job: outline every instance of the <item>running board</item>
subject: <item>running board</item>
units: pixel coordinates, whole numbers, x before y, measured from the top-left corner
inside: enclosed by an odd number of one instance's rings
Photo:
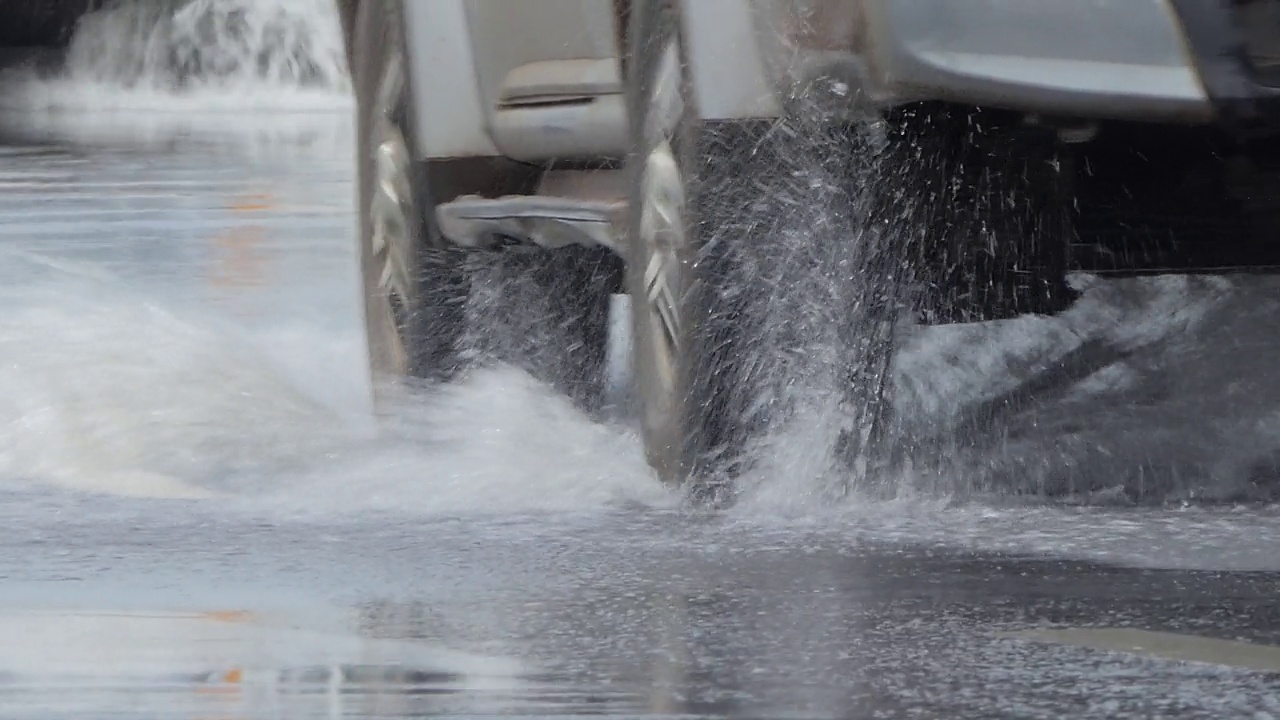
[[[621,227],[627,205],[626,200],[586,200],[577,198],[536,195],[516,195],[491,198],[464,196],[438,206],[436,211],[439,228],[445,238],[458,245],[470,248],[486,248],[501,245],[513,240],[552,249],[573,245],[604,246],[620,254],[624,252]]]

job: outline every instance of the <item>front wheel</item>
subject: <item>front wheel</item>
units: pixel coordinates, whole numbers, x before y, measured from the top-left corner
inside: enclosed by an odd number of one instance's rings
[[[635,152],[632,159],[627,288],[632,299],[633,365],[641,426],[648,461],[664,482],[713,493],[731,476],[742,444],[750,377],[744,362],[747,294],[738,293],[744,252],[759,232],[749,223],[755,188],[750,180],[770,172],[748,148],[755,128],[739,123],[708,124],[701,121],[695,106],[680,29],[680,3],[675,0],[644,0],[633,6],[631,33],[634,63],[629,112]]]
[[[852,228],[854,172],[863,155],[849,125],[800,117],[716,122],[700,120],[686,59],[677,0],[655,0],[635,5],[632,34],[635,61],[630,111],[634,146],[627,278],[633,313],[633,363],[648,461],[666,483],[687,486],[697,497],[721,498],[748,470],[766,463],[770,436],[812,410],[811,401],[837,403],[849,427],[840,446],[853,455],[866,455],[879,440],[885,415],[892,323],[880,322],[894,303],[878,290],[899,278],[877,274],[876,263],[893,262],[879,246],[866,253]]]

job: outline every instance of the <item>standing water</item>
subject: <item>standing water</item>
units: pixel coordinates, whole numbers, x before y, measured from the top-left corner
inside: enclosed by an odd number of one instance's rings
[[[900,413],[916,438],[960,427],[964,445],[922,446],[896,500],[832,499],[821,353],[829,344],[814,304],[835,288],[808,283],[799,262],[783,268],[766,330],[815,354],[769,366],[777,385],[802,400],[768,440],[735,508],[715,513],[689,508],[654,479],[630,427],[594,422],[518,369],[499,365],[404,399],[387,422],[373,422],[355,263],[352,105],[337,22],[326,0],[196,0],[116,5],[84,21],[61,75],[7,77],[0,104],[0,584],[0,716],[13,717],[232,715],[264,717],[538,714],[825,716],[954,712],[1115,716],[1161,708],[1190,717],[1224,717],[1267,706],[1267,682],[1234,670],[1019,642],[1007,636],[1033,622],[1124,622],[1159,629],[1275,641],[1255,616],[1271,576],[1200,575],[1190,570],[1274,570],[1280,519],[1267,510],[1078,508],[1013,503],[996,489],[1068,484],[1077,498],[1126,498],[1114,489],[1175,474],[1184,493],[1244,497],[1274,470],[1280,387],[1266,372],[1278,341],[1275,280],[1169,277],[1116,283],[1077,277],[1085,298],[1065,316],[909,331],[895,368]],[[784,224],[782,256],[836,264],[813,240],[817,231],[840,243],[849,221],[827,207]],[[1092,371],[1029,396],[1018,389],[1072,355],[1094,355]],[[1082,561],[1178,571],[1143,574]],[[1197,603],[1217,608],[1211,620],[1184,612]]]

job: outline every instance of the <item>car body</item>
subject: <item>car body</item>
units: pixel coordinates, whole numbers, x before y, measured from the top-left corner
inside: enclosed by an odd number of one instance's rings
[[[616,283],[568,279],[550,294],[578,308],[551,324],[573,328],[609,295],[631,299],[635,393],[650,462],[670,482],[739,474],[748,436],[770,426],[756,369],[774,348],[760,334],[766,305],[807,249],[777,248],[784,221],[804,205],[832,208],[810,234],[812,244],[844,243],[845,259],[863,269],[846,277],[831,319],[848,350],[835,364],[833,388],[849,418],[841,443],[865,476],[867,447],[881,445],[895,312],[908,305],[924,322],[965,322],[1062,311],[1076,298],[1065,278],[1070,267],[1102,272],[1199,272],[1280,266],[1280,250],[1265,238],[1280,230],[1276,212],[1241,218],[1279,191],[1280,3],[1275,0],[653,0],[430,0],[339,0],[359,102],[363,263],[374,374],[450,377],[457,371],[461,297],[434,298],[435,288],[469,283],[454,250],[483,253],[510,244],[603,249],[624,266]],[[566,359],[594,354],[600,333],[563,338]],[[804,137],[820,138],[826,149],[805,148]]]
[[[1269,0],[1224,3],[1201,0],[1137,0],[1130,2],[1040,0],[1015,4],[999,0],[708,0],[684,5],[685,27],[692,37],[689,67],[699,80],[698,108],[707,120],[778,116],[797,86],[819,81],[840,83],[853,99],[877,108],[934,100],[1077,118],[1179,123],[1208,123],[1257,119],[1280,102],[1280,31],[1275,30],[1278,7]],[[503,3],[492,0],[442,0],[405,6],[416,49],[414,81],[424,88],[417,97],[447,97],[451,111],[443,122],[425,108],[418,112],[424,157],[497,154],[523,159],[624,154],[625,121],[619,107],[627,3],[616,0],[549,0],[534,4]],[[558,70],[552,63],[577,63],[577,72],[599,78],[589,89],[598,102],[571,110],[545,108],[536,113],[521,108],[519,93]],[[343,0],[347,16],[357,0]]]
[[[1008,110],[1058,126],[1065,137],[1092,138],[1102,123],[1224,129],[1232,133],[1273,135],[1280,112],[1280,9],[1273,0],[1156,0],[1005,3],[1001,0],[958,0],[941,4],[927,0],[705,0],[681,5],[700,117],[710,121],[779,118],[809,89],[827,90],[827,101],[856,116],[928,103]],[[406,5],[417,102],[415,152],[423,162],[463,157],[509,158],[521,163],[620,161],[627,156],[625,57],[629,54],[627,20],[635,0],[548,0],[530,5],[488,0],[441,0]],[[1118,270],[1135,264],[1138,256],[1160,255],[1151,266],[1199,268],[1215,262],[1199,250],[1182,255],[1163,249],[1106,247],[1090,238],[1074,254],[1080,267],[1092,270]],[[351,17],[362,0],[340,0],[343,17]],[[1228,265],[1253,262],[1232,257]]]

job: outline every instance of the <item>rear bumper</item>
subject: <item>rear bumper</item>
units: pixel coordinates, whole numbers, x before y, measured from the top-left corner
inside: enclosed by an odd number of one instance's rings
[[[772,28],[787,26],[776,19],[801,7],[838,6],[849,10],[827,16],[853,18],[835,31],[843,35],[838,39],[818,26],[765,42],[771,67],[784,69],[775,79],[785,85],[833,76],[861,90],[860,96],[883,108],[918,101],[944,101],[1075,117],[1198,124],[1224,122],[1252,128],[1280,128],[1280,88],[1267,85],[1273,76],[1280,86],[1280,57],[1272,68],[1256,68],[1247,45],[1261,42],[1280,56],[1280,19],[1273,26],[1242,14],[1241,4],[1272,5],[1280,18],[1280,0],[946,0],[756,0],[772,12]]]
[[[1074,116],[1202,122],[1214,117],[1212,102],[1195,69],[1195,62],[1172,6],[1165,0],[1129,0],[1122,2],[1083,0],[946,0],[868,0],[865,11],[872,30],[867,62],[871,90],[892,103],[916,100],[938,100]]]

